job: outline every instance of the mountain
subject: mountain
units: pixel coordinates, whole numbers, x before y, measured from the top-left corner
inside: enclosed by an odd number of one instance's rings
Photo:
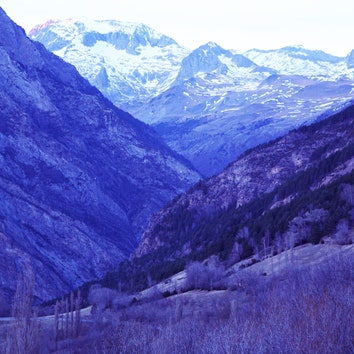
[[[334,81],[340,78],[345,77],[353,78],[354,71],[346,61],[346,58],[339,57],[331,55],[319,50],[310,50],[300,46],[289,46],[278,49],[270,50],[264,50],[252,49],[243,54],[258,65],[263,66],[272,65],[270,66],[280,74],[289,75],[299,75],[308,77]]]
[[[215,254],[225,263],[250,257],[264,257],[306,242],[349,243],[354,242],[354,107],[353,102],[349,107],[317,123],[294,130],[282,137],[247,151],[220,174],[200,182],[156,214],[146,231],[136,252],[133,264],[129,269],[134,269],[138,276],[141,272],[148,273],[157,281],[183,270],[187,263],[195,260],[202,261]],[[137,285],[141,283],[141,277],[137,276]]]
[[[352,98],[354,81],[348,76],[333,81],[330,76],[319,80],[320,71],[318,69],[315,76],[305,76],[305,72],[293,70],[290,64],[288,72],[279,70],[278,61],[267,58],[258,62],[252,57],[252,61],[244,55],[231,53],[213,44],[208,44],[198,48],[182,61],[182,66],[174,84],[167,90],[140,107],[132,110],[137,118],[152,124],[170,146],[191,161],[204,175],[209,176],[220,172],[223,168],[246,150],[282,135],[296,127],[313,122],[322,114],[330,114],[334,109],[338,109]],[[334,58],[331,68],[335,69],[337,62]],[[300,61],[295,68],[301,66]],[[282,53],[281,49],[275,53]]]
[[[22,29],[9,19],[0,7],[0,198],[0,261],[1,287],[8,290],[16,289],[17,275],[31,266],[36,280],[35,295],[42,299],[59,295],[86,281],[100,276],[130,254],[135,247],[143,229],[152,215],[175,196],[199,180],[199,174],[182,158],[168,148],[151,128],[115,106],[81,76],[74,67],[48,51],[38,42],[31,41]]]
[[[321,51],[309,50],[299,46],[282,48],[275,50],[250,50],[242,54],[222,48],[215,43],[208,43],[192,51],[182,47],[172,40],[140,24],[129,24],[113,21],[68,20],[48,23],[37,27],[30,32],[32,38],[41,42],[48,48],[76,66],[81,73],[117,104],[127,109],[138,119],[153,125],[169,146],[192,162],[203,175],[208,176],[218,173],[247,149],[282,135],[294,128],[314,121],[321,115],[327,116],[344,105],[352,98],[354,72],[351,55],[346,58],[336,57]]]
[[[29,34],[31,38],[44,44],[46,48],[76,66],[79,72],[106,95],[109,99],[120,107],[127,109],[134,101],[145,101],[168,88],[175,79],[179,69],[181,61],[190,51],[179,45],[172,39],[142,24],[116,21],[112,20],[102,21],[95,21],[87,19],[68,19],[64,21],[50,21],[31,30]]]
[[[226,75],[231,70],[240,72],[239,75],[246,74],[248,70],[242,68],[251,68],[253,69],[257,66],[251,61],[245,57],[239,54],[233,54],[229,51],[225,50],[215,43],[209,42],[195,50],[182,60],[181,67],[177,77],[173,85],[176,85],[192,78],[200,74],[205,73],[203,74]]]

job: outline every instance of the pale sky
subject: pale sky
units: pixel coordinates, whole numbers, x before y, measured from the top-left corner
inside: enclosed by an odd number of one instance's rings
[[[254,48],[263,49],[275,49],[289,45],[302,45],[309,49],[321,49],[331,54],[345,56],[354,48],[354,0],[212,0],[115,0],[82,1],[78,0],[0,0],[0,5],[14,21],[28,31],[37,24],[41,24],[50,19],[63,19],[75,17],[86,17],[92,19],[112,19],[116,20],[143,23],[166,35],[170,36],[180,44],[193,49],[210,41],[215,42],[226,49],[233,49],[241,51]]]

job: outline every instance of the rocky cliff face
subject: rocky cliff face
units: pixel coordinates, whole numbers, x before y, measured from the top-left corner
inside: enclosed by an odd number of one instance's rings
[[[150,216],[176,195],[198,180],[199,176],[184,160],[165,146],[152,129],[117,108],[95,88],[82,78],[74,67],[46,50],[43,45],[31,41],[20,28],[8,18],[0,7],[0,244],[0,263],[1,285],[4,289],[14,289],[18,274],[30,264],[34,271],[36,283],[35,294],[42,299],[59,295],[83,282],[101,275],[129,254],[134,248],[140,235]]]

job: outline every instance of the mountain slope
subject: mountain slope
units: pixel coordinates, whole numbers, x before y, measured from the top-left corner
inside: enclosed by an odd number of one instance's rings
[[[23,30],[11,21],[0,8],[0,193],[2,202],[0,206],[0,230],[1,254],[0,269],[2,288],[7,289],[16,289],[17,274],[31,264],[36,278],[35,294],[42,299],[59,295],[85,281],[101,275],[128,255],[134,248],[141,232],[151,216],[174,196],[198,180],[199,176],[184,160],[165,146],[152,129],[117,108],[95,88],[82,78],[74,67],[46,50],[44,46],[27,38]]]
[[[228,166],[221,174],[199,183],[186,193],[177,198],[168,206],[156,214],[146,231],[136,252],[134,262],[137,275],[143,269],[158,280],[184,268],[189,260],[203,260],[214,254],[226,261],[245,258],[258,253],[265,255],[278,252],[305,241],[316,243],[327,236],[332,235],[339,243],[353,242],[354,199],[354,105],[318,123],[295,130],[276,140],[253,149],[244,154],[236,161]]]

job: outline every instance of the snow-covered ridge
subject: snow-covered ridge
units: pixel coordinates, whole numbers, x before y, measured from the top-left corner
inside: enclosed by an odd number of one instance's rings
[[[123,32],[129,35],[133,35],[138,30],[143,30],[148,32],[151,37],[158,38],[165,37],[164,35],[149,27],[141,23],[130,22],[126,21],[108,20],[95,20],[84,17],[77,17],[73,18],[68,18],[63,20],[55,19],[49,20],[43,24],[39,24],[29,31],[29,36],[36,35],[39,31],[47,29],[55,30],[59,35],[61,29],[62,29],[61,33],[67,33],[71,31],[75,32],[76,34],[83,31],[88,32],[94,31],[102,34],[106,34],[114,32]]]
[[[301,46],[294,46],[271,50],[266,50],[252,49],[243,54],[259,66],[271,67],[276,70],[279,74],[292,75],[299,75],[335,81],[344,76],[349,76],[353,77],[353,72],[349,67],[347,58],[334,56],[318,50],[310,50],[306,49]]]
[[[69,19],[62,21],[50,21],[43,25],[37,27],[30,31],[31,38],[44,43],[47,48],[67,61],[76,66],[80,73],[96,86],[109,98],[118,105],[123,107],[133,100],[147,100],[167,89],[176,78],[182,59],[189,53],[188,49],[180,46],[172,39],[142,24],[109,20],[96,21],[82,18],[80,19]]]

